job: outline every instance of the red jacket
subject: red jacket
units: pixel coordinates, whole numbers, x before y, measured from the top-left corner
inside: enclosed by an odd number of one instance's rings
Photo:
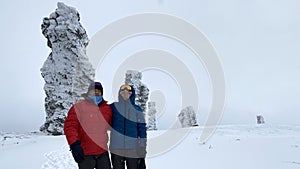
[[[67,117],[64,124],[64,132],[69,145],[73,144],[75,141],[79,140],[83,149],[85,155],[94,155],[101,154],[107,151],[107,147],[108,137],[107,131],[111,125],[112,112],[110,107],[105,100],[98,107],[92,102],[87,100],[83,100],[73,105],[70,109]]]

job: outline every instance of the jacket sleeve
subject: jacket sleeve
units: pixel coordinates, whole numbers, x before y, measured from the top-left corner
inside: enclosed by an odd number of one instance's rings
[[[103,112],[104,111],[103,113],[102,113],[104,117],[106,122],[107,122],[108,126],[107,124],[107,129],[110,129],[111,124],[112,120],[112,110],[110,106],[108,105],[107,104],[104,108]]]
[[[139,145],[141,147],[146,147],[147,139],[146,124],[144,115],[142,111],[137,111],[138,123],[137,122],[138,129]]]
[[[77,141],[78,140],[80,140],[79,137],[78,131],[80,126],[79,120],[78,120],[75,108],[75,106],[72,106],[69,111],[66,119],[64,123],[64,132],[69,145],[70,145]]]

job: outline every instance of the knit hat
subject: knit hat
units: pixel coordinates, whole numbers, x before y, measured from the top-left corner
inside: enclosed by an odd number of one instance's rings
[[[103,88],[101,83],[99,82],[93,82],[91,83],[90,84],[88,90],[88,92],[93,89],[99,89],[101,92],[103,96]]]

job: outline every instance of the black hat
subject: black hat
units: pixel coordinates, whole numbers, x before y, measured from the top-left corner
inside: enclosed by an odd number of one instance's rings
[[[90,84],[88,90],[88,92],[93,89],[99,89],[103,95],[103,88],[101,83],[99,82],[93,82],[91,83]]]

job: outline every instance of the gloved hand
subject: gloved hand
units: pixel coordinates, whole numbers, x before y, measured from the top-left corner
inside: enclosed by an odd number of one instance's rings
[[[145,158],[147,151],[146,152],[146,147],[138,147],[137,150],[137,154],[139,158]]]
[[[81,163],[84,159],[84,153],[82,148],[80,144],[82,143],[78,140],[75,142],[71,145],[70,144],[71,151],[75,161],[78,163]]]

